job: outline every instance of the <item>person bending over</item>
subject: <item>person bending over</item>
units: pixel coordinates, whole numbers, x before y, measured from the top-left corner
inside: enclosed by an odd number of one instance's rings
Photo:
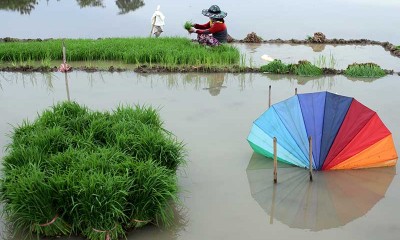
[[[210,21],[204,24],[193,24],[192,28],[188,29],[190,33],[198,33],[197,39],[200,44],[211,46],[217,46],[223,43],[226,43],[228,35],[227,28],[224,19],[227,15],[227,13],[220,10],[219,6],[213,5],[208,9],[201,10],[203,15],[209,17]]]

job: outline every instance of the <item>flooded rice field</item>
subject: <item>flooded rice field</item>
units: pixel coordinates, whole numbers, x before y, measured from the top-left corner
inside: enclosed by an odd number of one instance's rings
[[[350,239],[354,240],[397,239],[400,233],[400,191],[400,180],[398,176],[399,167],[356,171],[316,172],[315,181],[310,184],[306,170],[298,168],[279,168],[278,173],[278,185],[273,186],[270,163],[254,154],[246,139],[253,121],[268,108],[268,85],[272,86],[272,103],[278,102],[292,96],[296,87],[299,93],[325,91],[353,97],[378,113],[380,117],[393,134],[396,148],[400,150],[400,117],[398,113],[400,81],[396,74],[377,79],[349,79],[341,75],[331,77],[311,78],[258,74],[138,74],[133,72],[111,73],[88,73],[76,71],[65,75],[61,73],[40,74],[0,73],[0,144],[2,157],[9,140],[6,135],[12,130],[12,126],[21,123],[25,119],[34,119],[39,112],[57,102],[69,99],[97,110],[110,110],[120,104],[143,104],[159,107],[161,116],[165,123],[165,127],[186,143],[188,164],[180,172],[181,199],[183,207],[179,210],[177,223],[171,228],[160,230],[154,227],[147,227],[130,233],[127,239],[264,239],[268,238],[285,239]],[[4,223],[1,227],[3,239],[6,235]]]
[[[67,73],[18,73],[0,72],[0,159],[4,156],[9,139],[7,135],[25,119],[33,120],[43,110],[60,101],[72,100],[96,110],[110,110],[121,104],[140,104],[158,107],[166,128],[186,144],[188,164],[179,171],[180,197],[182,205],[176,212],[176,223],[170,228],[145,227],[128,233],[128,239],[198,240],[209,239],[309,239],[394,240],[400,237],[400,180],[398,176],[399,166],[387,168],[351,171],[316,172],[314,181],[309,183],[307,171],[299,168],[281,166],[278,170],[278,185],[273,185],[271,162],[253,152],[246,140],[253,121],[268,108],[268,86],[272,87],[272,103],[292,97],[296,87],[299,93],[326,91],[353,97],[376,112],[392,132],[397,150],[400,149],[399,81],[400,59],[392,56],[380,46],[307,44],[303,45],[277,44],[235,44],[243,54],[245,65],[257,67],[266,63],[260,57],[265,54],[289,64],[305,59],[321,67],[344,69],[351,63],[373,62],[388,70],[394,70],[396,74],[377,79],[349,78],[342,75],[319,77],[305,77],[286,75],[207,73],[142,74],[131,71],[117,73],[101,72],[90,73],[78,71]],[[20,1],[0,1],[0,38],[93,38],[116,37],[148,37],[151,27],[150,19],[158,4],[166,17],[166,24],[162,36],[177,36],[195,38],[183,29],[184,21],[203,23],[207,21],[200,11],[215,3],[228,13],[226,20],[229,34],[236,39],[243,39],[249,32],[255,32],[264,39],[304,39],[316,32],[323,32],[327,38],[369,39],[400,45],[399,15],[400,2],[395,0],[372,1],[366,0],[304,1],[286,0],[277,2],[265,1],[199,1],[105,0],[74,1],[60,0],[34,0]],[[106,68],[110,65],[132,70],[133,66],[117,62],[88,63]],[[7,223],[0,219],[0,239],[17,239],[8,234]],[[62,239],[82,240],[76,236]],[[87,62],[74,62],[79,65]]]
[[[249,32],[255,32],[264,39],[273,39],[277,38],[288,39],[304,39],[315,32],[323,32],[329,38],[359,39],[363,38],[380,41],[388,41],[394,44],[400,44],[400,33],[397,29],[400,18],[398,14],[400,2],[396,0],[337,0],[333,1],[325,0],[318,1],[310,0],[297,1],[293,0],[285,0],[277,2],[252,0],[246,1],[199,1],[127,0],[29,0],[25,1],[9,0],[0,2],[0,37],[33,38],[87,38],[148,36],[151,29],[150,19],[158,4],[166,17],[166,23],[163,36],[189,36],[183,28],[183,24],[189,20],[199,23],[205,23],[208,19],[201,14],[201,10],[215,4],[219,5],[223,11],[228,13],[226,21],[230,35],[237,39],[243,39]]]
[[[249,43],[245,44],[234,44],[246,58],[246,65],[255,66],[263,65],[268,63],[260,57],[265,54],[275,59],[279,59],[286,63],[296,63],[300,60],[307,60],[320,67],[324,67],[338,69],[346,69],[348,65],[355,62],[360,63],[364,63],[371,62],[379,64],[384,69],[393,70],[397,72],[400,71],[400,58],[394,56],[380,46],[362,45],[336,45],[314,44],[303,45],[293,44],[264,44]]]

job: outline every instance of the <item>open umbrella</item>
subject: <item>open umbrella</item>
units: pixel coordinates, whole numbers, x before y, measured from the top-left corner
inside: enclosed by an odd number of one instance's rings
[[[293,228],[309,229],[315,231],[343,226],[352,221],[366,214],[379,200],[383,198],[396,173],[395,167],[376,168],[340,171],[323,171],[314,173],[314,181],[310,182],[308,176],[308,171],[289,164],[279,163],[278,169],[280,181],[275,185],[272,180],[273,176],[272,161],[254,152],[246,171],[252,196],[256,201],[270,216],[270,224],[275,219]]]
[[[251,147],[257,152],[267,157],[272,157],[273,149],[273,138],[277,137],[277,156],[279,161],[307,168],[309,167],[309,146],[308,137],[312,136],[312,169],[321,170],[368,168],[372,167],[391,166],[395,165],[398,157],[394,145],[392,135],[376,113],[353,98],[339,95],[328,92],[317,92],[315,93],[299,94],[273,105],[257,119],[254,122],[250,133],[247,139]]]

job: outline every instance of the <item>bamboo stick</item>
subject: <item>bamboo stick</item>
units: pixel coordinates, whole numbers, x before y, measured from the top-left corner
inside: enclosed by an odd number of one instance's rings
[[[155,16],[152,24],[152,26],[151,31],[149,37],[150,39],[151,37],[154,29],[156,18]]]
[[[269,85],[269,103],[268,107],[270,108],[271,104],[271,85]]]
[[[70,101],[70,98],[69,85],[67,76],[67,72],[63,73],[65,74],[65,81],[67,96],[67,100]]]
[[[63,58],[63,63],[65,66],[66,62],[66,52],[65,43],[63,39],[62,45],[63,47],[62,46]]]
[[[276,185],[277,181],[277,141],[276,137],[273,138],[274,158],[274,182]]]
[[[313,181],[313,173],[312,158],[312,138],[310,135],[308,139],[309,141],[309,169],[310,181]]]

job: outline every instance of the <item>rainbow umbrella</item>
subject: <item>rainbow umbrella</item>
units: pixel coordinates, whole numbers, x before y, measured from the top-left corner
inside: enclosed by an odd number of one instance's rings
[[[299,94],[273,105],[257,119],[254,122],[250,133],[247,139],[254,151],[267,157],[273,157],[273,138],[277,137],[277,157],[279,161],[305,168],[309,168],[309,146],[308,137],[312,136],[312,168],[318,170],[351,169],[390,166],[395,165],[398,158],[391,133],[376,113],[353,98],[339,95],[328,92],[315,92],[317,93]]]

